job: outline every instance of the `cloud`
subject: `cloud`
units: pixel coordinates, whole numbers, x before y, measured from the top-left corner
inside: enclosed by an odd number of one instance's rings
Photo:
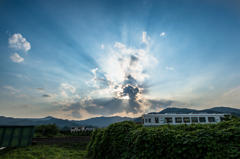
[[[142,37],[142,42],[148,44],[148,40],[150,40],[150,37],[147,36],[147,32],[145,31],[144,30]]]
[[[165,34],[165,32],[163,32],[159,35],[162,36],[166,35]]]
[[[125,48],[125,45],[119,42],[116,42],[114,46],[114,47],[119,48]]]
[[[61,95],[66,98],[68,97],[68,94],[64,91],[63,92],[62,90]]]
[[[27,52],[27,51],[31,49],[31,46],[29,42],[27,42],[25,38],[24,39],[20,33],[16,33],[18,34],[15,34],[10,37],[9,38],[9,46],[10,48],[21,49]]]
[[[166,69],[170,70],[174,70],[173,69],[172,67],[166,67]]]
[[[29,78],[20,74],[16,74],[16,76],[22,79],[29,79]]]
[[[14,91],[18,91],[19,90],[12,88],[14,87],[8,86],[4,86],[4,88]]]
[[[39,91],[46,91],[42,88],[35,88]]]
[[[101,48],[102,49],[104,49],[104,45],[102,43]]]
[[[81,97],[77,95],[73,96],[74,99],[81,99]]]
[[[50,94],[45,94],[43,95],[42,96],[42,97],[46,98],[50,98],[54,97]]]
[[[9,57],[11,58],[13,62],[20,63],[24,61],[25,60],[16,53],[15,53]]]
[[[81,118],[82,117],[79,112],[80,111],[73,111],[72,113],[72,117],[75,118]]]
[[[174,102],[173,100],[159,99],[160,100],[155,99],[157,100],[149,100],[149,101],[151,104],[150,109],[155,110],[161,108],[165,108],[172,105]]]
[[[29,105],[21,105],[22,108],[31,108],[33,106]]]
[[[63,83],[60,85],[62,89],[68,90],[72,93],[74,93],[76,90],[74,87],[66,83]]]

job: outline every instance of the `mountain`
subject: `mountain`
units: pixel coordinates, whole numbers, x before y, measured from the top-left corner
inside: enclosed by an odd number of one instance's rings
[[[100,117],[92,118],[84,120],[76,121],[78,120],[73,120],[71,121],[81,125],[85,125],[87,123],[88,125],[92,125],[100,127],[106,127],[111,124],[113,123],[129,120],[134,120],[135,118],[124,117],[114,116],[112,117]]]
[[[207,113],[217,113],[215,114],[224,113],[230,113],[231,115],[235,115],[240,117],[240,109],[233,108],[227,107],[216,107],[208,109],[200,110],[193,109],[181,108],[177,108],[173,107],[171,108],[167,108],[159,112],[152,112],[148,114],[157,114],[174,113],[180,114],[183,113],[204,113],[202,112]]]
[[[92,118],[85,120],[79,120],[81,121],[75,120],[70,120],[72,121],[60,119],[49,116],[48,116],[44,118],[16,118],[0,116],[0,125],[32,125],[37,126],[43,124],[52,124],[56,123],[58,127],[62,128],[65,127],[79,126],[92,127],[106,127],[111,124],[117,122],[119,122],[127,120],[132,120],[136,118],[118,117],[120,116],[110,117],[100,117]]]
[[[74,122],[68,121],[70,120],[65,120],[52,117],[38,118],[15,118],[0,116],[0,125],[35,125],[35,126],[43,124],[52,124],[56,123],[57,125],[57,126],[61,127],[68,126],[68,127],[75,126],[83,126]]]

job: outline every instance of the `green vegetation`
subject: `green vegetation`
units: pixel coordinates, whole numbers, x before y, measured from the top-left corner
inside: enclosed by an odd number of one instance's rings
[[[87,155],[91,158],[102,158],[106,159],[119,158],[127,159],[144,158],[149,159],[153,158],[176,159],[188,159],[203,158],[207,159],[222,158],[228,159],[233,158],[240,158],[240,119],[237,117],[232,117],[227,121],[216,124],[198,124],[184,125],[184,124],[176,126],[170,125],[164,125],[156,127],[145,127],[137,126],[132,122],[130,121],[112,124],[104,130],[95,130],[93,133],[92,138],[87,148]]]
[[[59,132],[59,130],[56,124],[54,123],[55,124],[51,124],[45,125],[43,124],[35,127],[35,130],[36,136],[44,136],[53,137],[53,136],[58,134]]]
[[[93,131],[91,130],[81,131],[77,132],[73,132],[71,133],[69,129],[70,129],[70,128],[67,130],[59,130],[56,124],[54,123],[55,124],[51,124],[45,125],[43,124],[35,127],[35,132],[34,137],[64,137],[81,136],[91,136],[91,135]]]
[[[56,145],[35,145],[27,147],[24,147],[8,148],[0,151],[0,159],[44,159],[53,158],[58,159],[62,158],[75,159],[85,159],[86,153],[86,147],[88,143],[89,142],[83,142],[79,143],[64,143]]]

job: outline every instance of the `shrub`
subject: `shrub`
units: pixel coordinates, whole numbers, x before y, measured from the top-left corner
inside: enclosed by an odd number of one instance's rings
[[[170,125],[164,125],[156,127],[138,127],[132,122],[124,122],[112,124],[104,130],[100,130],[94,131],[91,141],[87,148],[87,155],[96,158],[123,158],[127,159],[136,158],[171,158],[178,159],[184,158],[188,159],[203,158],[209,159],[220,158],[240,158],[240,145],[238,141],[240,141],[240,122],[238,118],[215,124],[194,124],[188,125],[184,124],[176,126]]]
[[[57,134],[59,131],[56,124],[54,123],[55,124],[51,124],[45,125],[43,124],[35,127],[35,133],[42,134],[43,132],[43,136],[47,136],[45,135],[49,136],[53,137],[52,136]]]

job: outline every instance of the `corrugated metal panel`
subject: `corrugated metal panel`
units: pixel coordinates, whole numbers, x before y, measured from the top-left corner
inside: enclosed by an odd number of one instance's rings
[[[23,146],[27,146],[31,145],[32,141],[32,139],[34,135],[35,126],[0,126],[0,147],[12,147]]]

